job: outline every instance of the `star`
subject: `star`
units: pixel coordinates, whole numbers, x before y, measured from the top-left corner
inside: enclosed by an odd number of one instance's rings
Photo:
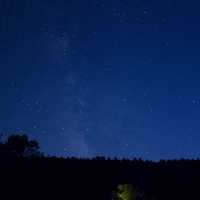
[[[148,10],[145,10],[143,11],[144,15],[148,14]]]
[[[33,129],[37,129],[38,128],[36,124],[35,126],[34,124]]]

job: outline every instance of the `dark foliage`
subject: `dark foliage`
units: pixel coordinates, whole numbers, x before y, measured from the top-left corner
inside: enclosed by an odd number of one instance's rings
[[[8,199],[30,199],[30,197],[37,199],[69,199],[74,200],[78,199],[97,200],[109,200],[117,198],[116,192],[119,185],[131,184],[134,195],[134,200],[171,200],[200,199],[200,160],[178,160],[154,162],[138,160],[113,160],[100,157],[90,160],[91,159],[62,158],[50,157],[32,156],[30,157],[26,155],[33,155],[39,151],[37,144],[29,140],[24,136],[13,136],[5,142],[0,144],[1,154],[0,186],[1,195],[6,194]],[[14,152],[14,156],[9,157],[9,159],[5,159],[5,155],[10,155],[10,152]],[[31,153],[25,154],[30,149]]]
[[[29,140],[27,136],[25,135],[11,135],[5,142],[1,142],[0,145],[0,153],[1,157],[7,158],[14,157],[26,157],[39,156],[40,154],[39,149],[39,145],[37,141],[33,140]]]

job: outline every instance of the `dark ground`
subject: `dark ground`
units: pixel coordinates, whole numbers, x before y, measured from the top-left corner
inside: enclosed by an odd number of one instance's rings
[[[131,161],[127,160],[112,160],[101,158],[100,157],[92,160],[80,160],[73,158],[68,159],[56,158],[19,158],[5,159],[1,161],[0,169],[1,194],[6,193],[9,199],[29,199],[33,197],[36,199],[47,199],[51,198],[56,199],[89,199],[103,200],[112,199],[112,192],[116,189],[119,184],[131,184],[138,188],[145,193],[145,199],[152,199],[170,200],[174,199],[179,200],[188,199],[200,199],[200,160],[159,161],[159,163],[149,162],[145,162],[141,160],[135,160]]]

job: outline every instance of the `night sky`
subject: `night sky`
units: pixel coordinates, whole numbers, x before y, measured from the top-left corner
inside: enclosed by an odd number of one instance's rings
[[[141,157],[145,159],[152,159],[195,158],[200,156],[200,20],[200,1],[171,0],[52,0],[0,0],[0,132],[8,134],[15,133],[25,133],[40,142],[42,151],[49,155],[66,156],[93,157],[97,155],[125,157]]]

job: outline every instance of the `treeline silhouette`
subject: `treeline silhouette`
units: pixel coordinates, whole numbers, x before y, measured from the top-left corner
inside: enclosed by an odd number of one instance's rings
[[[179,160],[162,160],[158,162],[146,161],[139,159],[127,160],[129,159],[111,159],[103,157],[96,157],[92,159],[64,158],[45,156],[40,152],[38,142],[33,140],[29,140],[26,135],[13,135],[3,140],[0,143],[0,199],[50,199],[66,199],[74,200],[78,199],[95,200],[171,200],[185,200],[200,199],[200,160],[187,160],[183,159]],[[6,198],[2,197],[6,194]]]

